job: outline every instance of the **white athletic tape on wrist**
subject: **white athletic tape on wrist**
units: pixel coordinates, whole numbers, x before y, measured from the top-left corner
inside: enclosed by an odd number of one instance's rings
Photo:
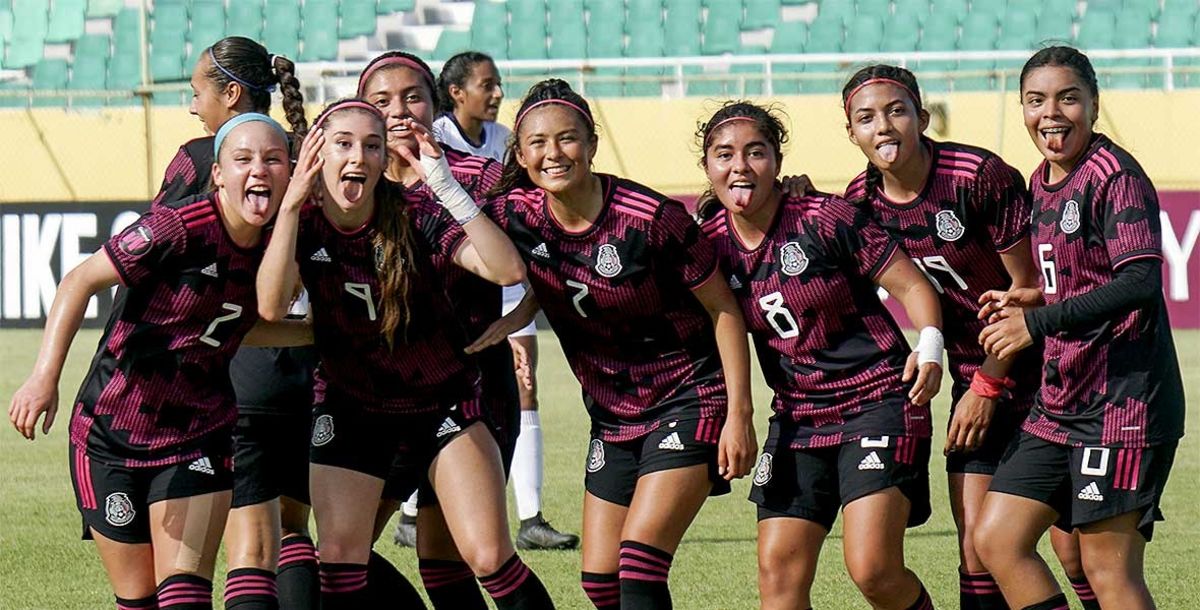
[[[920,331],[920,335],[916,351],[918,355],[918,364],[924,364],[929,362],[933,362],[942,365],[944,353],[944,339],[941,331],[937,328],[929,326],[924,328]]]
[[[471,197],[453,177],[445,155],[435,158],[423,155],[420,159],[420,163],[426,175],[426,184],[436,196],[440,203],[454,218],[460,225],[465,224],[479,215],[480,211],[475,202]]]

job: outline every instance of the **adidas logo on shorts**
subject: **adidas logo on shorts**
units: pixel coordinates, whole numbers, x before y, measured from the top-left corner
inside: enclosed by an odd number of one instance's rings
[[[449,434],[460,431],[461,427],[454,422],[451,418],[447,417],[442,423],[436,434],[436,438],[441,438]]]
[[[1077,496],[1079,500],[1085,500],[1099,502],[1103,501],[1104,497],[1101,493],[1099,488],[1096,482],[1091,482],[1080,491]]]
[[[538,245],[532,249],[532,255],[540,258],[549,259],[551,258],[547,245],[543,242]]]
[[[318,262],[332,262],[331,258],[326,251],[327,250],[323,246],[310,256],[310,260]]]
[[[208,457],[202,457],[195,460],[188,466],[188,470],[199,472],[210,475],[216,474],[214,470]]]
[[[217,264],[214,262],[207,266],[202,269],[201,272],[203,274],[214,278],[218,278],[218,271]]]
[[[685,448],[677,432],[673,432],[663,439],[658,445],[658,449],[680,451],[685,450]]]
[[[869,470],[884,470],[884,464],[875,451],[873,451],[861,460],[858,466],[858,470],[862,471]]]

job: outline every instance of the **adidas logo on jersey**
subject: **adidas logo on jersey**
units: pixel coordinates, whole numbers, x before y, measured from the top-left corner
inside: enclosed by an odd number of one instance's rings
[[[547,245],[543,242],[533,248],[531,252],[533,256],[546,259],[550,259],[551,257]]]
[[[310,260],[318,262],[332,262],[331,258],[326,251],[327,250],[323,246],[310,256]]]
[[[460,431],[461,427],[452,420],[451,418],[447,417],[440,426],[436,434],[436,438],[440,438],[449,434]]]
[[[1102,502],[1104,499],[1096,482],[1091,482],[1080,491],[1077,495],[1078,499],[1098,502]]]
[[[201,272],[203,274],[217,279],[218,275],[217,264],[214,262],[207,266],[202,269]]]
[[[678,432],[673,432],[663,439],[658,445],[658,449],[680,451],[685,450],[685,447],[681,441]]]
[[[729,279],[729,286],[731,290],[737,290],[742,288],[743,286],[742,284],[736,275],[731,275]]]
[[[202,473],[210,475],[216,474],[214,470],[208,457],[202,457],[195,460],[188,466],[188,470]]]
[[[884,470],[884,464],[875,451],[873,451],[861,460],[858,466],[858,470],[862,471],[867,470]]]

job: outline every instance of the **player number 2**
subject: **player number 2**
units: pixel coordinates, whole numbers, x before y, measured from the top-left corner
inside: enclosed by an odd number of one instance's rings
[[[199,341],[213,347],[220,347],[221,341],[212,337],[212,336],[218,326],[223,322],[233,320],[239,318],[243,310],[242,306],[230,303],[223,303],[222,308],[230,313],[218,317],[213,320],[199,339]]]
[[[935,288],[939,294],[943,294],[945,291],[942,285],[934,276],[932,272],[934,270],[943,272],[949,276],[961,290],[967,290],[967,284],[963,279],[950,265],[944,256],[937,255],[919,258],[914,256],[912,260]]]
[[[781,293],[777,291],[757,299],[764,313],[765,320],[770,324],[780,337],[785,339],[797,337],[800,333],[795,318],[787,308]]]
[[[361,299],[366,303],[368,318],[371,322],[377,319],[376,308],[371,293],[371,288],[369,284],[364,283],[346,282],[344,285],[345,290],[350,294]]]
[[[566,285],[579,291],[572,297],[573,305],[581,317],[587,318],[588,317],[582,307],[581,302],[589,293],[589,287],[583,283],[570,280],[566,280]]]
[[[1037,244],[1038,256],[1044,279],[1044,294],[1055,294],[1057,291],[1057,282],[1055,264],[1053,260],[1046,257],[1052,251],[1052,244]]]

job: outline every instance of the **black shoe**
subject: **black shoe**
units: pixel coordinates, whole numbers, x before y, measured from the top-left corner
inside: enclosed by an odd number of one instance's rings
[[[548,523],[539,512],[535,517],[521,521],[516,541],[517,548],[523,550],[563,550],[576,548],[579,542],[579,536],[560,532]]]
[[[415,548],[417,532],[416,521],[415,517],[402,514],[393,537],[394,543],[403,547]]]

